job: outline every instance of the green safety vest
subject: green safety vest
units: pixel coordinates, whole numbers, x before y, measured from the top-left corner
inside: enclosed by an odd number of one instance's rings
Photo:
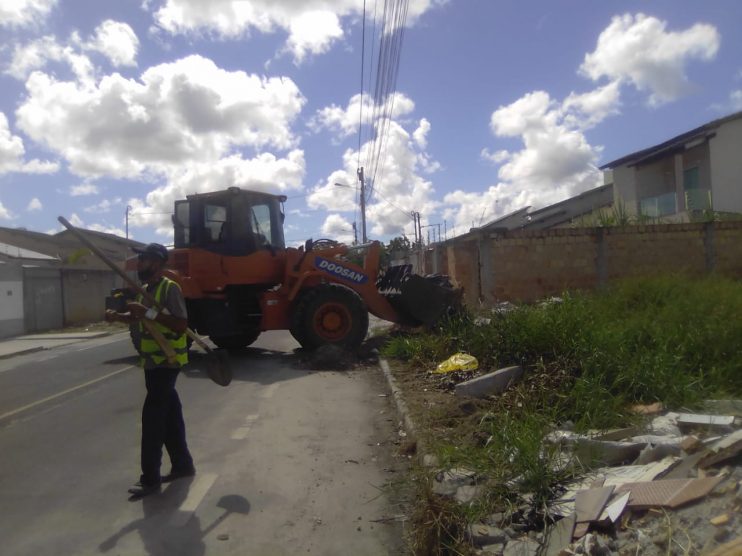
[[[139,366],[146,367],[168,365],[167,357],[160,347],[140,321],[138,324],[140,340],[136,348],[140,355]],[[152,323],[172,346],[175,352],[177,365],[181,367],[188,363],[188,352],[186,334],[179,334],[157,322],[151,321]],[[163,276],[156,289],[154,297],[159,306],[164,306],[163,295],[166,297],[170,287],[179,287],[177,283]],[[140,293],[137,297],[138,302],[142,303],[143,297]]]

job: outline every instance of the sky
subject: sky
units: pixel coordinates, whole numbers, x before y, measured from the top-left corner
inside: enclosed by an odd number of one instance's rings
[[[414,238],[412,212],[419,212],[425,238],[439,231],[448,239],[522,207],[540,208],[603,184],[600,165],[742,109],[742,2],[731,0],[598,1],[594,0],[31,0],[0,0],[0,226],[54,233],[62,229],[56,218],[61,215],[82,228],[126,235],[138,241],[172,243],[172,202],[189,194],[237,187],[286,195],[285,234],[289,245],[324,237],[350,242],[355,221],[360,232],[357,168],[364,165],[370,196],[367,208],[368,238],[385,241],[403,234]],[[396,66],[396,88],[386,99],[376,95],[381,38],[401,44],[398,66],[386,63],[386,88]],[[407,7],[403,28],[383,25],[385,8]]]

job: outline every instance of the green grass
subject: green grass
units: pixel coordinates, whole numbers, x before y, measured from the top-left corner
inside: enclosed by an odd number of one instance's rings
[[[742,396],[742,285],[736,281],[715,277],[701,279],[671,276],[623,282],[596,293],[564,294],[562,303],[520,306],[506,314],[488,314],[491,323],[477,326],[472,315],[465,314],[444,324],[436,333],[392,337],[381,351],[384,356],[408,361],[412,366],[429,369],[459,350],[476,356],[483,372],[514,364],[522,365],[528,372],[520,384],[491,401],[477,428],[490,439],[484,446],[467,440],[471,435],[461,435],[461,441],[436,443],[435,448],[444,465],[465,465],[484,471],[494,479],[492,499],[501,505],[526,492],[534,496],[537,506],[553,496],[554,489],[566,476],[555,464],[558,455],[542,446],[545,433],[569,420],[578,431],[626,426],[634,418],[627,409],[633,404],[660,401],[670,408],[692,407],[704,399]],[[519,485],[514,489],[497,486],[516,479]]]
[[[539,306],[520,306],[505,315],[494,314],[489,325],[477,326],[471,316],[465,315],[446,323],[438,333],[392,338],[382,351],[385,356],[409,361],[422,366],[433,366],[455,352],[462,351],[477,356],[482,370],[492,370],[506,365],[519,364],[529,368],[539,364],[568,370],[576,377],[571,391],[560,407],[561,418],[592,426],[615,425],[614,410],[629,404],[661,401],[672,407],[691,405],[706,397],[742,394],[742,340],[742,286],[734,281],[718,278],[695,280],[679,276],[627,281],[600,293],[564,295],[563,302]],[[606,403],[610,411],[599,410]]]

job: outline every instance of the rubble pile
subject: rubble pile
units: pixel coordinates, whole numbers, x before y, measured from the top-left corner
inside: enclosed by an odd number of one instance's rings
[[[519,494],[517,502],[469,527],[469,539],[480,555],[511,555],[566,556],[575,554],[600,555],[706,554],[725,556],[742,555],[742,401],[718,400],[707,402],[702,413],[667,412],[658,404],[634,407],[635,412],[646,415],[646,426],[582,434],[567,430],[553,430],[544,440],[544,447],[559,454],[554,463],[561,471],[572,470],[573,480],[563,486],[544,508],[533,507],[529,494]],[[454,499],[461,504],[472,504],[487,491],[491,479],[467,469],[457,468],[438,472],[432,489],[436,494]],[[427,458],[425,464],[436,465],[435,458]],[[575,473],[576,469],[592,469],[586,473]],[[510,486],[519,491],[516,478]]]

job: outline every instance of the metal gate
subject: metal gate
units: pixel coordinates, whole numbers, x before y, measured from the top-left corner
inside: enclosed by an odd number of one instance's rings
[[[24,303],[25,325],[26,332],[30,333],[59,328],[64,326],[63,307],[63,297],[61,277],[59,269],[43,268],[24,268]]]

